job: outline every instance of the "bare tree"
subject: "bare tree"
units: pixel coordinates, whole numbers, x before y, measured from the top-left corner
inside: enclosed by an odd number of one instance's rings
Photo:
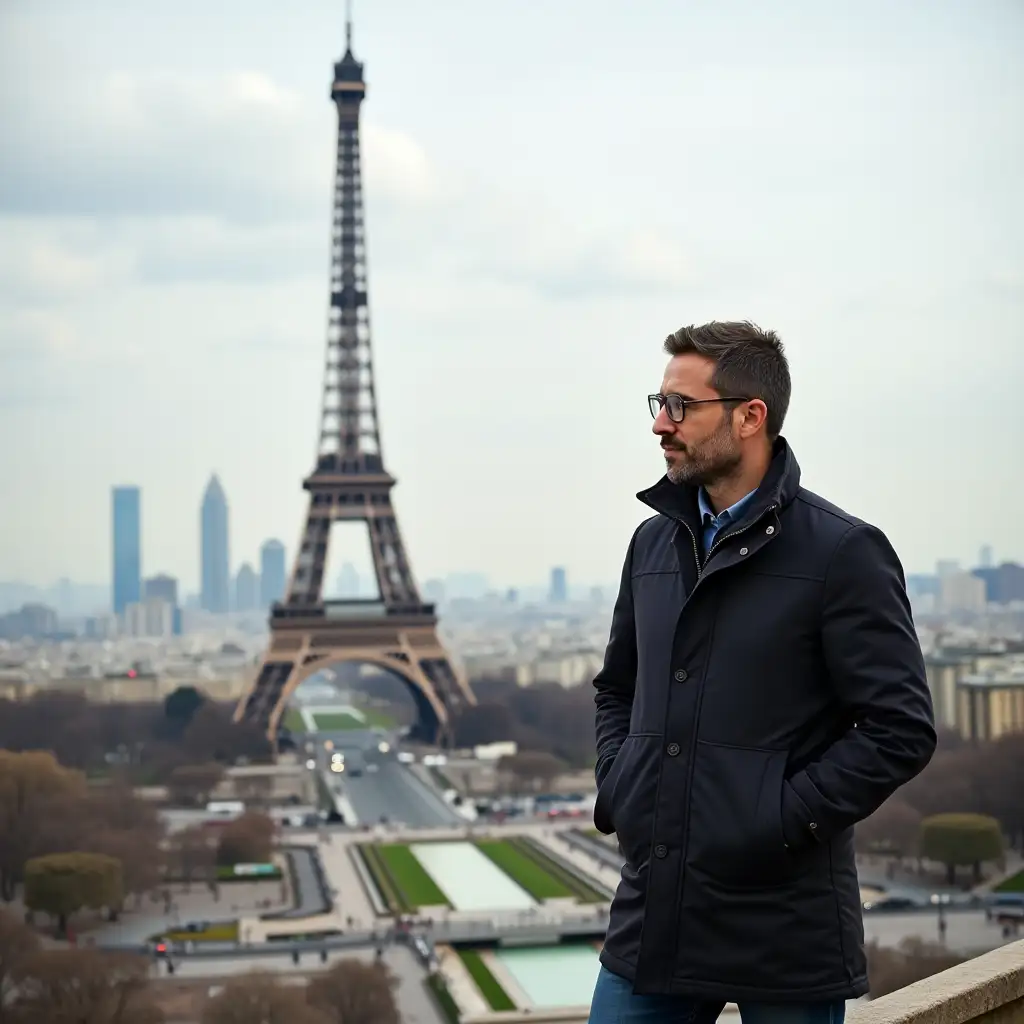
[[[383,963],[368,963],[353,959],[344,959],[337,962],[325,972],[315,977],[309,984],[308,1002],[323,1012],[329,1024],[401,1024],[395,999],[396,979]]]
[[[244,977],[230,981],[204,1008],[200,1024],[330,1024],[330,1019],[308,1003],[305,989],[300,985],[287,985],[268,973],[255,972]]]
[[[35,933],[22,921],[10,912],[0,909],[0,1024],[10,1024],[15,1021],[15,1004],[18,992],[18,984],[17,973],[24,960],[34,954],[39,949],[39,940]]]
[[[18,967],[17,1021],[52,1024],[162,1024],[164,1016],[155,1003],[148,979],[149,964],[144,958],[103,953],[92,949],[62,949],[37,952],[23,960]]]
[[[216,762],[209,762],[205,764],[190,764],[177,767],[171,772],[168,784],[171,800],[176,804],[186,806],[194,806],[205,803],[224,775],[224,767]]]

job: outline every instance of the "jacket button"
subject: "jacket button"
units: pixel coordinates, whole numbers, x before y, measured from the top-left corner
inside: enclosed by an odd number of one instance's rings
[[[809,825],[809,829],[813,832],[815,832],[817,828],[817,826],[816,822],[811,822]]]
[[[668,852],[667,846],[663,844],[657,844],[654,849],[654,854],[656,858],[662,859],[666,857]]]
[[[749,549],[746,547],[742,547],[739,551],[739,555],[743,556],[747,555]]]
[[[677,756],[680,752],[680,746],[677,742],[673,742],[668,744],[667,748],[667,752],[669,756],[673,757]]]
[[[688,677],[688,672],[684,669],[677,669],[674,673],[674,679],[678,682],[684,682]]]
[[[770,536],[774,534],[775,530],[774,526],[768,526],[766,529],[766,534]]]

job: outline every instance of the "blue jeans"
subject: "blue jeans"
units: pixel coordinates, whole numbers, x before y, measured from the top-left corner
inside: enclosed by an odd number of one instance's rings
[[[609,971],[602,965],[594,992],[588,1024],[714,1024],[725,1006],[725,1001],[695,999],[685,996],[656,994],[638,995],[633,993],[631,982]],[[742,1024],[843,1024],[845,1013],[845,1000],[828,1002],[785,1004],[738,1002]]]

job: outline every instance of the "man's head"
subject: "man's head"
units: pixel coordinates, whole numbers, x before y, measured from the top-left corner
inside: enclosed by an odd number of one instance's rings
[[[781,430],[789,403],[792,384],[782,342],[774,331],[763,331],[751,322],[715,322],[682,328],[668,336],[663,347],[670,357],[658,398],[652,396],[653,430],[660,438],[671,482],[709,487],[737,473],[745,463],[764,459]]]

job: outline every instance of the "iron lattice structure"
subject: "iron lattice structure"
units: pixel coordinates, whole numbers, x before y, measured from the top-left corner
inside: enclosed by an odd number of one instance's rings
[[[335,65],[331,97],[337,108],[338,134],[331,245],[330,296],[322,406],[316,466],[303,485],[309,496],[308,512],[285,599],[271,609],[270,646],[251,685],[239,704],[234,718],[259,725],[276,745],[285,706],[298,684],[319,670],[337,662],[368,662],[395,673],[405,681],[416,702],[418,715],[412,738],[443,744],[449,739],[452,716],[460,707],[474,703],[472,692],[440,642],[434,608],[421,600],[408,560],[390,495],[396,481],[384,467],[375,392],[368,297],[366,242],[360,151],[360,113],[366,90],[362,64],[353,56],[349,21],[345,56]],[[324,601],[323,588],[333,525],[335,521],[362,521],[367,527],[380,599]]]

